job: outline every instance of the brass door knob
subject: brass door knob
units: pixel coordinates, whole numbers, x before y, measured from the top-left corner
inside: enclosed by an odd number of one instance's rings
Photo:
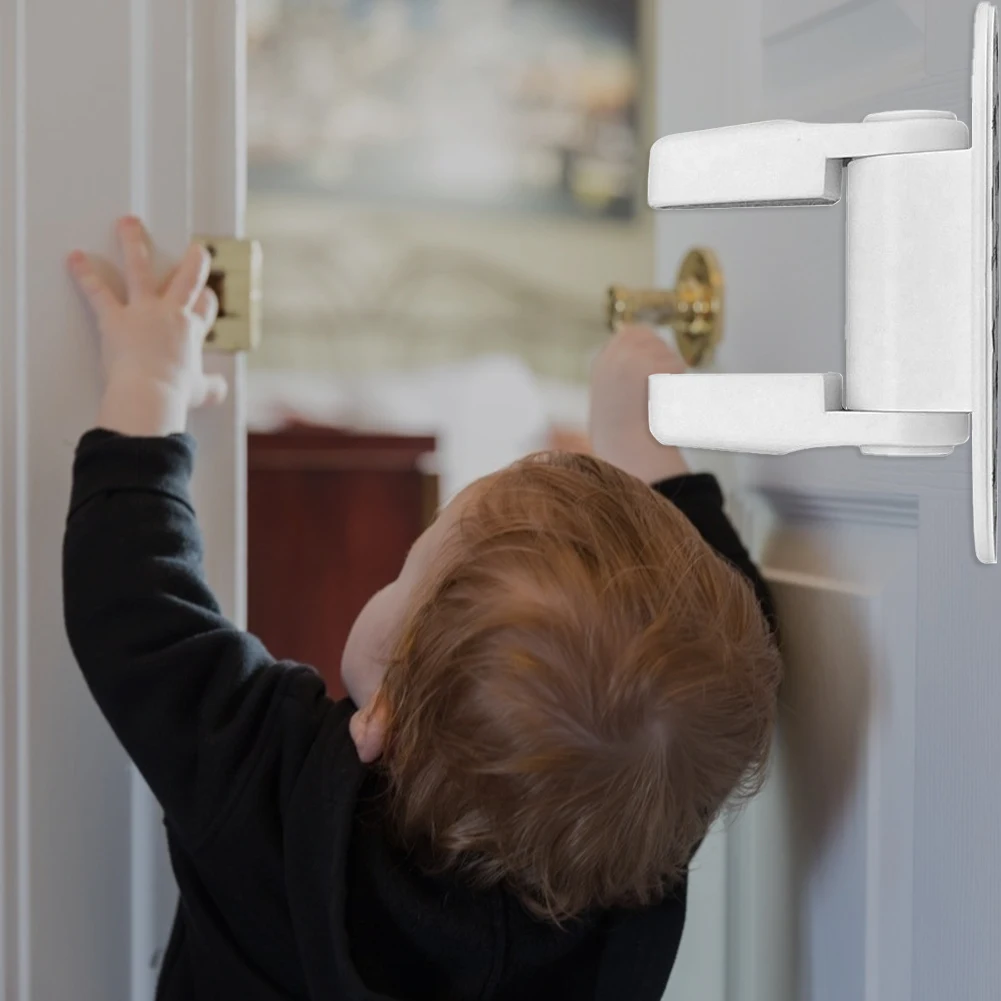
[[[722,272],[715,254],[707,248],[693,248],[685,257],[678,271],[676,287],[672,290],[651,290],[633,289],[618,285],[610,287],[608,295],[608,323],[611,331],[628,324],[650,324],[656,326],[670,326],[675,332],[679,352],[690,367],[697,367],[708,363],[722,337],[723,323],[724,285]]]

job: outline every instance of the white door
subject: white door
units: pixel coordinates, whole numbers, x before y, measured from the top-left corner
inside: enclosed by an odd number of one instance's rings
[[[697,456],[724,476],[737,518],[759,551],[780,603],[789,674],[774,774],[760,800],[705,847],[692,876],[692,914],[668,998],[713,1001],[990,1001],[1001,989],[1001,613],[1001,568],[979,565],[973,549],[969,445],[945,459],[881,459],[843,448],[782,457]],[[660,135],[767,119],[852,122],[880,109],[942,109],[969,123],[973,0],[664,0],[659,5],[657,87]],[[704,243],[719,254],[727,283],[728,329],[717,367],[732,372],[844,372],[844,210],[826,207],[664,213],[658,220],[659,279],[667,288],[687,247]],[[949,352],[949,330],[942,330],[942,351]]]
[[[0,999],[14,1001],[148,1001],[158,956],[166,941],[172,896],[158,813],[94,706],[72,661],[62,624],[60,554],[74,444],[95,419],[99,385],[96,343],[86,312],[65,274],[64,256],[75,247],[111,253],[114,218],[130,211],[146,217],[165,252],[181,252],[192,234],[238,235],[243,216],[242,0],[0,0],[0,616]],[[233,390],[226,408],[196,418],[192,428],[201,443],[196,498],[206,539],[208,576],[226,611],[240,621],[244,603],[242,376],[241,359],[223,358],[213,364],[228,376]]]

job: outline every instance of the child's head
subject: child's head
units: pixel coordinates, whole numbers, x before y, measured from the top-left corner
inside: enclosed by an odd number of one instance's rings
[[[399,834],[438,866],[463,868],[479,885],[505,881],[533,912],[561,920],[597,908],[653,902],[684,869],[694,848],[731,794],[755,788],[769,750],[780,670],[778,655],[751,586],[707,545],[683,514],[646,485],[599,460],[557,453],[522,461],[465,489],[415,545],[397,581],[374,598],[359,618],[345,651],[343,671],[348,690],[363,709],[351,727],[363,758],[382,756]]]

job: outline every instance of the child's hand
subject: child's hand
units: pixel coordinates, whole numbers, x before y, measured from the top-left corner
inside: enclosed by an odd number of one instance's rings
[[[120,221],[117,230],[124,257],[125,302],[102,277],[86,254],[78,251],[69,256],[69,269],[94,311],[99,326],[105,383],[99,421],[102,428],[133,436],[160,436],[185,431],[188,410],[225,399],[226,387],[223,377],[205,375],[202,366],[202,346],[217,317],[218,301],[207,283],[211,261],[205,249],[193,244],[165,283],[158,288],[154,273],[149,236],[139,219],[127,218]]]
[[[683,362],[655,331],[646,327],[627,327],[613,337],[598,356],[592,368],[590,408],[590,437],[595,455],[651,484],[689,471],[679,449],[659,444],[649,431],[648,402],[648,376],[655,374],[679,374],[685,371]]]

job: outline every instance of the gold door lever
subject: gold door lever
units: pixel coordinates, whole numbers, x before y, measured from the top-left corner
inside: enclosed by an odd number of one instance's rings
[[[680,265],[674,290],[633,289],[618,285],[610,287],[608,295],[608,323],[611,331],[628,324],[643,323],[674,328],[679,351],[690,368],[708,364],[722,336],[724,293],[723,275],[715,254],[707,248],[695,248],[688,253]]]

